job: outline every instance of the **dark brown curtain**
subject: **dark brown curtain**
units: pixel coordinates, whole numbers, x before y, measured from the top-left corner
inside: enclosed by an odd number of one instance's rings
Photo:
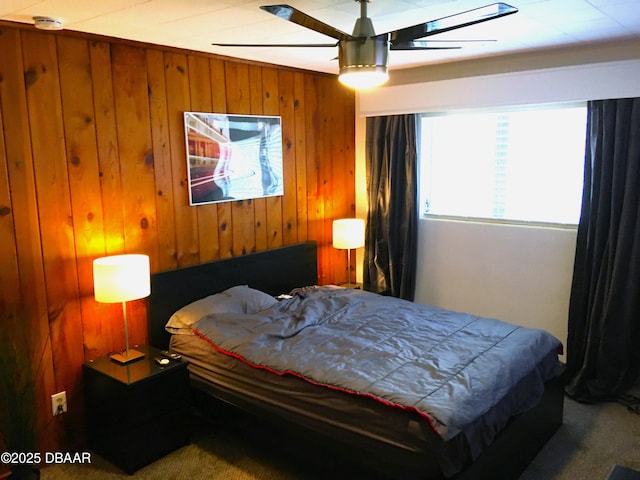
[[[420,121],[416,115],[398,115],[394,116],[367,118],[366,139],[366,155],[368,206],[369,210],[367,219],[363,278],[365,289],[413,301],[415,293],[418,215],[417,200],[417,129]]]
[[[588,102],[587,139],[582,212],[579,225],[569,312],[567,352],[568,394],[577,400],[588,402],[603,400],[620,400],[636,379],[640,365],[640,98],[597,101]]]

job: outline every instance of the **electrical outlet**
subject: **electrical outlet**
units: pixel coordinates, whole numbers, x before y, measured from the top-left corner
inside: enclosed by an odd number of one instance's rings
[[[54,416],[67,412],[67,408],[66,391],[63,391],[56,394],[51,395],[52,412]]]

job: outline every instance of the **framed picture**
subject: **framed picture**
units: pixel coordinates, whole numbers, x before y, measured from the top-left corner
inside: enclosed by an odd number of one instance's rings
[[[250,199],[283,195],[283,165],[281,116],[264,116],[236,115],[194,112],[184,112],[190,204],[195,205]]]

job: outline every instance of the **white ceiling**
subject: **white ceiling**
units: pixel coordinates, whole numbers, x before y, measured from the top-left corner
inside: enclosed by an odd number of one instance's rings
[[[276,3],[266,0],[0,0],[0,19],[33,24],[32,16],[50,16],[62,20],[65,29],[91,33],[248,59],[324,72],[337,73],[337,48],[246,48],[212,47],[211,42],[238,43],[328,43],[332,39],[276,17],[259,9],[260,5]],[[467,44],[460,50],[422,51],[391,51],[390,56],[390,70],[527,50],[617,40],[640,39],[640,0],[503,0],[519,9],[518,13],[477,25],[431,37],[443,39],[488,39],[497,41]],[[377,34],[443,17],[488,4],[494,0],[374,0],[367,6]],[[291,6],[350,34],[361,7],[353,0],[286,0]]]

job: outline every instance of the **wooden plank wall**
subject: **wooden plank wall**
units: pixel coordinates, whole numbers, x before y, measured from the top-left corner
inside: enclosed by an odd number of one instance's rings
[[[21,324],[28,332],[38,373],[40,449],[76,448],[84,442],[81,363],[124,347],[121,305],[98,304],[93,300],[92,260],[100,256],[123,253],[149,254],[153,271],[167,270],[313,239],[319,241],[319,284],[346,281],[346,254],[331,247],[331,220],[355,215],[354,149],[355,97],[332,76],[240,61],[203,54],[69,32],[40,32],[30,26],[0,22],[0,304],[4,312],[21,311]],[[285,196],[191,207],[188,203],[185,145],[182,112],[203,111],[282,116]],[[142,300],[129,303],[130,337],[133,344],[146,342],[146,303]],[[69,414],[53,418],[50,412],[50,394],[67,391]]]

